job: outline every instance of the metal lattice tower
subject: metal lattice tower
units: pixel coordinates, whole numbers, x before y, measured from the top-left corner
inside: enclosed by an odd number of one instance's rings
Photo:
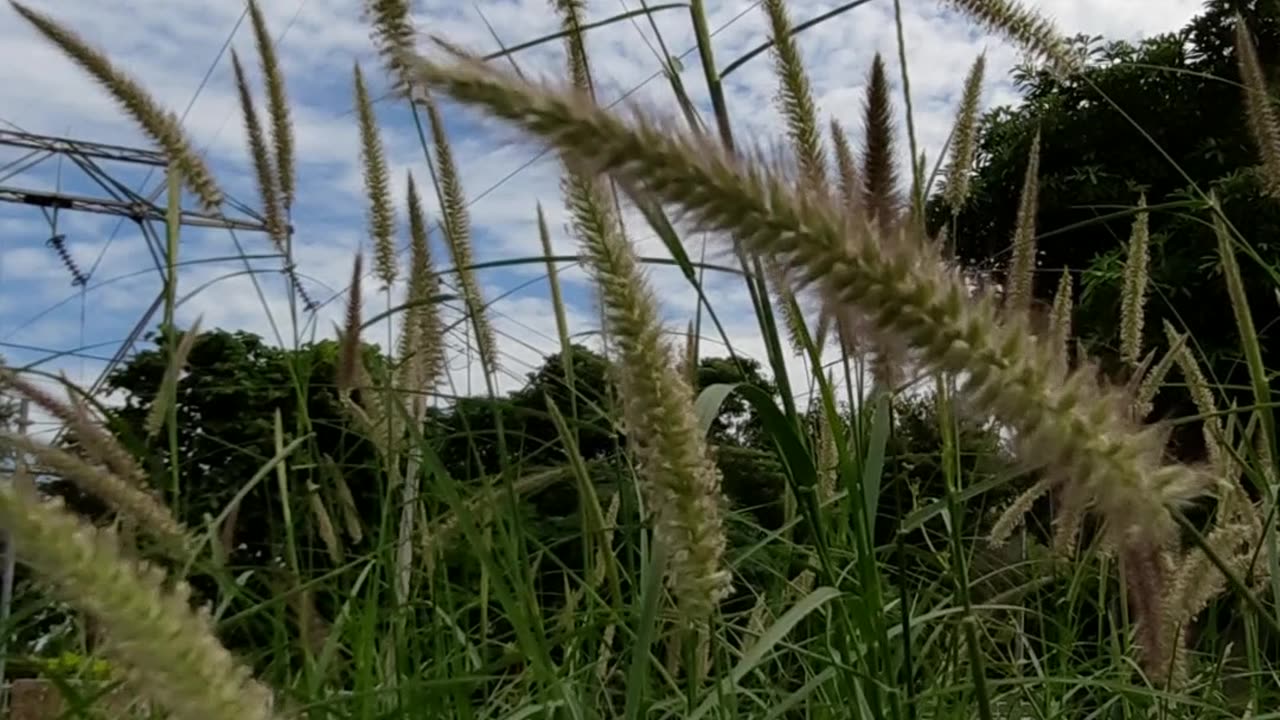
[[[165,295],[167,256],[163,237],[168,208],[156,201],[165,188],[163,183],[149,197],[141,195],[109,172],[107,167],[120,164],[145,167],[163,174],[169,165],[165,155],[158,151],[0,129],[0,148],[13,148],[25,154],[0,166],[0,202],[39,208],[50,225],[52,233],[47,243],[66,266],[74,285],[83,287],[89,282],[92,270],[86,273],[75,262],[65,246],[65,237],[57,233],[55,219],[59,211],[85,212],[112,216],[131,221],[139,228],[156,269],[162,280],[162,288],[88,391],[96,392],[111,372],[128,354],[162,305]],[[92,196],[44,190],[7,183],[49,161],[68,160],[101,190],[101,194]],[[228,196],[223,205],[235,214],[212,213],[182,209],[179,215],[182,226],[268,233],[267,221],[257,212]],[[308,306],[313,305],[296,281],[292,267],[285,266],[292,285]]]

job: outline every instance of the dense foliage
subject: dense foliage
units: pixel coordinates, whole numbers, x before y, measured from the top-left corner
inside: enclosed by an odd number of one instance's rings
[[[1134,42],[1077,37],[1077,49],[1088,57],[1088,69],[1064,80],[1028,65],[1016,70],[1013,81],[1024,98],[1015,105],[993,109],[982,121],[972,198],[954,220],[939,196],[931,208],[932,225],[951,229],[958,260],[1000,277],[1007,262],[1028,147],[1037,129],[1041,134],[1038,261],[1035,294],[1049,303],[1064,269],[1070,272],[1076,286],[1075,330],[1092,354],[1116,366],[1119,326],[1115,321],[1132,212],[1143,194],[1151,210],[1150,293],[1143,347],[1166,349],[1165,320],[1190,333],[1211,381],[1233,389],[1249,386],[1235,326],[1224,321],[1231,309],[1218,262],[1215,234],[1193,190],[1215,193],[1231,223],[1240,230],[1257,256],[1241,260],[1249,299],[1259,314],[1259,338],[1269,365],[1280,361],[1280,328],[1273,323],[1278,302],[1273,289],[1280,274],[1280,206],[1268,199],[1257,166],[1258,149],[1249,134],[1234,50],[1233,13],[1242,12],[1270,74],[1280,62],[1280,10],[1274,0],[1213,0],[1183,29]],[[1185,395],[1163,394],[1156,416],[1186,415],[1192,410]],[[1196,432],[1178,435],[1190,457],[1201,454]]]

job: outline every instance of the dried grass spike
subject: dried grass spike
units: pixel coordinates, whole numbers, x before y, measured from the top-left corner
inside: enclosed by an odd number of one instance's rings
[[[415,32],[410,13],[410,0],[364,0],[364,15],[372,24],[372,36],[385,68],[392,78],[396,91],[407,92],[410,88],[405,73],[405,67],[401,59],[405,54],[413,51],[415,44]]]
[[[1006,291],[1004,305],[1007,312],[1016,313],[1027,312],[1033,293],[1034,273],[1036,269],[1036,218],[1038,205],[1041,135],[1037,129],[1031,143],[1014,233],[1011,263],[1006,281]]]
[[[389,177],[381,137],[372,105],[359,65],[355,64],[354,71],[355,102],[358,119],[361,147],[362,174],[369,204],[367,212],[370,233],[374,246],[375,269],[385,288],[389,288],[394,283],[397,273],[397,262],[394,244],[395,218],[391,199]]]
[[[1145,194],[1140,199],[1137,214],[1133,223],[1130,240],[1127,249],[1122,296],[1121,319],[1121,360],[1132,366],[1137,362],[1142,351],[1143,327],[1148,284],[1149,244],[1149,225]]]
[[[1164,355],[1143,377],[1137,388],[1134,403],[1134,416],[1140,419],[1145,418],[1150,414],[1153,408],[1153,400],[1163,385],[1170,371],[1181,353],[1187,339],[1187,335],[1176,335],[1170,338],[1170,344]],[[1170,328],[1166,325],[1166,331]]]
[[[992,414],[1018,435],[1028,462],[1052,468],[1099,512],[1114,540],[1164,542],[1177,529],[1169,509],[1204,494],[1208,481],[1204,472],[1164,461],[1165,433],[1157,427],[1140,428],[1131,423],[1125,394],[1102,385],[1092,369],[1064,372],[1052,361],[1050,345],[1030,334],[1025,317],[1016,316],[1003,323],[987,298],[973,299],[960,273],[947,270],[928,241],[911,228],[880,229],[849,216],[823,196],[799,192],[783,175],[729,151],[704,136],[668,129],[638,112],[628,124],[570,92],[554,93],[472,60],[441,65],[419,58],[412,64],[415,78],[467,105],[479,106],[552,144],[572,162],[613,176],[632,191],[678,206],[699,229],[734,239],[743,252],[771,257],[786,264],[798,282],[813,284],[827,302],[864,317],[868,325],[908,346],[922,370],[963,374],[960,396],[973,410]],[[645,387],[626,386],[620,395],[644,410],[644,418],[661,418],[663,435],[683,432],[672,420],[683,412],[658,411],[654,408],[684,406],[676,396],[651,397]],[[641,315],[633,310],[619,319],[634,324]],[[627,288],[627,284],[602,281],[604,288]]]
[[[474,265],[470,217],[460,177],[444,127],[443,120],[434,101],[424,93],[423,101],[428,115],[438,167],[442,218],[446,242],[455,267],[455,271],[475,337],[480,360],[488,372],[494,372],[499,367],[496,336],[490,322]]]
[[[171,510],[151,493],[71,454],[35,441],[26,436],[6,432],[0,434],[0,440],[21,452],[33,456],[42,465],[52,470],[84,492],[98,499],[114,512],[135,522],[150,535],[160,541],[171,557],[186,559],[183,553],[188,549],[188,539],[184,527],[174,516]]]
[[[581,0],[550,0],[561,17],[561,30],[566,33],[565,44],[568,55],[567,61],[570,79],[573,86],[587,92],[591,92],[592,86],[589,65],[582,34],[582,14],[585,9],[585,3]]]
[[[970,187],[971,174],[977,143],[977,128],[985,66],[985,53],[978,56],[967,75],[954,129],[946,187],[945,197],[953,215],[958,214],[968,199]]]
[[[276,179],[267,145],[244,70],[236,52],[231,50],[233,72],[239,97],[244,125],[264,216],[269,235],[277,250],[282,253],[286,252],[286,232]]]
[[[1080,65],[1078,58],[1072,53],[1065,39],[1048,19],[1023,6],[1018,0],[943,0],[944,4],[953,6],[987,28],[1005,35],[1028,51],[1043,58],[1060,75],[1073,73]]]
[[[895,152],[895,143],[892,119],[893,112],[887,75],[882,57],[877,53],[874,58],[868,78],[866,98],[864,104],[864,142],[862,158],[863,207],[870,221],[879,222],[882,227],[889,227],[896,222],[900,202]]]
[[[189,590],[184,583],[171,590],[166,587],[164,572],[155,567],[131,564],[116,541],[67,512],[58,503],[42,502],[9,486],[0,487],[0,523],[11,532],[24,549],[21,559],[49,583],[60,597],[95,620],[105,634],[104,653],[116,660],[134,689],[167,711],[176,720],[275,720],[272,696],[266,688],[251,678],[250,670],[235,660],[216,638],[207,614],[191,611]]]
[[[1245,94],[1245,103],[1249,128],[1261,159],[1266,188],[1273,197],[1280,198],[1280,120],[1277,116],[1257,51],[1247,24],[1238,13],[1235,18],[1235,39],[1238,67]]]
[[[836,160],[836,168],[838,175],[838,184],[839,196],[851,212],[856,212],[860,206],[863,191],[856,160],[844,129],[837,120],[830,120],[830,132]]]
[[[178,168],[187,187],[199,199],[206,212],[217,213],[223,199],[223,194],[205,162],[193,148],[177,117],[171,112],[163,110],[145,90],[134,79],[115,67],[105,55],[85,42],[80,36],[49,17],[14,0],[9,0],[16,11],[108,91],[117,102],[164,151],[174,165]]]
[[[255,43],[265,81],[268,101],[268,115],[270,120],[276,182],[286,216],[293,205],[295,193],[295,176],[294,135],[284,78],[276,52],[275,46],[257,0],[249,0],[249,10],[255,38]]]
[[[798,161],[801,177],[814,188],[824,188],[826,184],[826,166],[817,119],[816,105],[795,37],[792,32],[792,25],[783,0],[764,0],[763,5],[769,20],[776,74],[779,84],[778,100]]]
[[[336,369],[336,385],[340,394],[349,395],[356,387],[357,378],[363,370],[363,364],[360,352],[361,340],[360,335],[362,311],[362,275],[363,253],[357,251],[353,262],[352,279],[349,287],[344,327],[340,331],[338,361]]]
[[[425,392],[434,389],[445,370],[444,331],[435,297],[440,293],[440,284],[430,250],[430,242],[425,214],[412,174],[407,177],[407,201],[411,242],[409,288],[409,300],[416,303],[409,311],[405,322],[413,327],[414,348],[405,350],[416,359],[417,371],[414,387]]]
[[[132,454],[110,433],[91,418],[88,411],[76,397],[69,382],[62,378],[69,397],[68,401],[59,400],[41,388],[6,368],[0,368],[0,387],[7,387],[17,394],[28,399],[67,425],[84,455],[93,461],[103,464],[119,477],[134,484],[142,484],[146,476]]]
[[[1056,354],[1065,367],[1069,363],[1069,342],[1072,332],[1073,297],[1072,275],[1068,269],[1063,270],[1054,299],[1049,318],[1049,333],[1056,350]]]

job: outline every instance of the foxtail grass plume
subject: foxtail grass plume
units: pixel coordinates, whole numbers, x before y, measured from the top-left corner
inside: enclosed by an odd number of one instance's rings
[[[777,295],[777,301],[781,309],[789,343],[795,355],[804,355],[806,348],[806,339],[808,328],[798,300],[785,275],[775,263],[765,260],[764,266],[767,284]]]
[[[958,214],[968,200],[971,180],[971,175],[977,143],[977,128],[985,66],[985,52],[975,60],[967,75],[952,138],[951,155],[945,189],[945,198],[953,215]]]
[[[243,120],[263,212],[270,238],[278,251],[282,253],[286,251],[287,236],[277,183],[266,141],[243,67],[236,52],[231,50],[232,66],[240,102]]]
[[[892,115],[893,111],[885,65],[881,56],[876,53],[869,73],[864,110],[864,139],[861,176],[863,195],[861,206],[869,220],[887,228],[896,222],[899,209],[898,176]]]
[[[1236,256],[1235,239],[1227,224],[1218,200],[1211,190],[1209,199],[1213,212],[1213,222],[1218,248],[1218,255],[1242,351],[1248,368],[1254,402],[1261,408],[1269,408],[1272,398],[1272,377],[1265,365],[1259,341],[1260,334],[1254,320],[1238,260]],[[1261,432],[1265,437],[1267,443],[1274,443],[1278,435],[1273,411],[1267,410],[1260,413]],[[1268,446],[1265,457],[1271,459],[1272,453]]]
[[[323,467],[329,471],[328,475],[332,479],[343,521],[343,527],[347,535],[353,543],[359,544],[363,538],[363,525],[352,492],[341,471],[330,456],[323,455]]]
[[[1149,243],[1149,225],[1145,194],[1139,200],[1139,210],[1134,220],[1128,245],[1123,284],[1121,314],[1121,360],[1132,366],[1137,363],[1142,350],[1144,316],[1148,285]]]
[[[366,20],[372,24],[372,37],[385,69],[391,77],[396,91],[405,92],[409,89],[401,58],[407,53],[412,52],[415,46],[415,31],[410,12],[410,0],[364,0],[363,9]]]
[[[1055,353],[1064,365],[1069,364],[1069,343],[1072,332],[1073,296],[1072,277],[1069,270],[1064,269],[1059,282],[1052,306],[1049,319],[1049,332],[1055,347]]]
[[[1169,338],[1169,345],[1161,359],[1148,369],[1142,376],[1141,381],[1137,383],[1132,407],[1135,419],[1140,420],[1145,419],[1153,410],[1153,400],[1163,386],[1168,374],[1178,359],[1188,337],[1184,334]]]
[[[369,204],[367,214],[370,234],[374,245],[374,269],[386,288],[390,288],[397,276],[397,261],[394,243],[395,227],[395,217],[390,194],[390,182],[381,137],[372,105],[359,65],[355,64],[353,72],[354,76],[355,100],[360,135],[362,174]]]
[[[778,102],[793,145],[801,176],[805,182],[816,188],[826,187],[826,162],[822,148],[816,108],[810,84],[783,0],[763,0],[763,6],[769,20],[775,74],[779,82]]]
[[[308,483],[307,487],[308,503],[320,537],[328,553],[330,559],[335,566],[340,565],[344,554],[342,543],[320,491],[320,487],[314,483]]]
[[[1246,112],[1249,129],[1262,161],[1264,184],[1273,197],[1280,198],[1280,123],[1267,86],[1263,69],[1247,24],[1238,13],[1235,18],[1235,40],[1240,78],[1244,87]]]
[[[893,125],[893,109],[886,67],[882,57],[877,52],[870,68],[864,105],[864,130],[861,177],[863,196],[857,210],[870,222],[888,230],[899,224],[902,209],[896,153],[896,143]],[[854,335],[865,341],[861,345],[873,350],[871,369],[876,382],[885,388],[893,387],[901,377],[900,369],[905,363],[902,345],[893,338],[860,321],[852,314],[845,312],[839,322],[842,329],[848,331],[845,335],[846,351],[854,349],[847,346],[849,338]]]
[[[816,457],[818,474],[818,501],[823,505],[834,498],[838,490],[839,468],[839,444],[842,440],[836,427],[832,422],[827,412],[820,410],[818,414],[818,432]],[[833,378],[828,374],[828,384],[834,386]]]
[[[284,78],[276,52],[276,48],[257,0],[249,0],[248,5],[257,50],[267,93],[267,103],[276,181],[287,222],[295,197],[295,174],[294,135]]]
[[[856,160],[848,140],[847,134],[839,121],[832,119],[830,123],[830,132],[836,161],[837,183],[839,197],[851,211],[856,211],[860,204],[862,197],[862,187]]]
[[[340,393],[350,393],[356,386],[356,380],[362,360],[360,353],[360,333],[362,321],[362,300],[363,252],[357,251],[354,257],[351,282],[347,292],[348,296],[343,327],[340,332],[341,336],[336,371],[336,387]]]
[[[197,318],[190,328],[182,334],[167,365],[160,387],[152,403],[144,425],[147,436],[153,438],[159,435],[170,409],[174,406],[179,378],[185,366],[191,351],[201,335],[201,318]]]
[[[773,44],[774,68],[779,86],[777,101],[784,118],[798,165],[801,181],[816,191],[825,191],[827,185],[826,162],[821,143],[816,108],[809,81],[783,0],[764,0],[763,5],[768,17]],[[797,354],[803,354],[806,346],[807,326],[800,304],[785,276],[770,261],[766,265],[770,283],[778,295],[791,346]]]
[[[376,388],[362,357],[361,347],[363,254],[357,251],[353,264],[352,275],[343,327],[338,330],[339,344],[336,372],[336,386],[344,407],[383,456],[388,459],[393,455],[403,430],[401,413],[392,411],[389,401],[389,378],[382,378],[383,383]],[[392,472],[399,466],[392,464]],[[353,395],[357,390],[360,396]]]
[[[582,22],[581,14],[585,9],[585,2],[581,0],[549,0],[561,17],[561,30],[566,33],[565,38],[566,49],[568,53],[567,62],[571,85],[589,93],[593,92],[588,59],[581,32]]]
[[[408,301],[415,303],[405,315],[406,333],[412,333],[412,347],[404,348],[410,358],[414,358],[415,368],[412,387],[428,392],[435,387],[445,369],[444,334],[435,297],[440,293],[440,284],[431,253],[427,222],[413,177],[410,173],[407,178],[407,202],[411,243]]]
[[[681,361],[680,371],[692,387],[697,387],[698,363],[698,340],[694,324],[691,320],[686,327],[684,350]]]
[[[92,617],[105,636],[103,652],[123,669],[133,689],[178,720],[274,720],[272,695],[216,640],[208,612],[192,612],[189,586],[180,582],[172,590],[166,589],[164,573],[159,568],[131,563],[113,537],[88,525],[63,509],[59,501],[43,502],[32,494],[7,485],[0,488],[0,522],[15,538],[23,549],[21,558],[70,605]]]
[[[428,116],[439,173],[439,190],[443,230],[471,326],[475,337],[478,353],[487,373],[495,372],[499,367],[496,336],[490,323],[484,299],[474,267],[470,217],[461,180],[438,108],[430,96],[424,93],[422,100]]]
[[[66,425],[84,456],[107,467],[118,477],[136,486],[145,483],[146,476],[132,454],[120,444],[118,440],[90,417],[89,413],[80,401],[76,400],[71,384],[63,379],[71,402],[59,400],[38,386],[7,368],[0,368],[0,386],[28,399]]]
[[[188,189],[197,197],[207,212],[217,213],[224,195],[203,159],[194,149],[176,115],[161,108],[139,83],[116,67],[106,56],[83,40],[80,36],[49,17],[14,0],[9,0],[16,11],[106,89],[117,102],[162,149],[179,172]]]
[[[935,250],[909,226],[887,230],[853,217],[823,197],[798,192],[779,175],[702,138],[667,129],[638,111],[629,124],[585,101],[578,93],[555,93],[468,59],[444,66],[420,58],[412,61],[414,78],[464,103],[480,107],[555,145],[574,166],[615,176],[629,189],[677,206],[701,229],[731,234],[745,253],[776,257],[802,282],[816,285],[827,302],[863,317],[867,323],[911,347],[924,370],[963,374],[962,396],[973,411],[989,412],[1017,433],[1027,462],[1038,465],[1091,504],[1106,521],[1107,538],[1117,543],[1166,541],[1176,528],[1169,508],[1204,494],[1205,475],[1188,467],[1163,462],[1164,434],[1157,428],[1140,428],[1130,421],[1124,395],[1104,386],[1087,369],[1068,373],[1052,362],[1052,346],[1029,334],[1026,317],[1014,316],[1001,323],[989,298],[972,299],[962,276],[945,268]],[[680,456],[696,467],[688,436],[671,422],[684,414],[688,386],[674,380],[652,387],[632,381],[622,392],[637,419],[657,424],[655,440],[681,445]],[[650,329],[645,345],[628,348],[637,357],[647,357],[659,343]],[[637,291],[616,271],[606,287],[631,294]],[[637,309],[616,320],[632,325],[643,316]],[[705,482],[687,475],[689,486]],[[600,260],[626,260],[622,254]]]
[[[1227,435],[1214,441],[1223,447],[1219,456],[1224,463],[1218,466],[1217,506],[1212,526],[1204,536],[1206,544],[1236,577],[1253,587],[1266,574],[1265,563],[1256,563],[1256,552],[1263,535],[1262,517],[1238,480],[1241,468],[1235,458],[1236,448],[1229,426]],[[1173,668],[1172,686],[1183,686],[1187,676],[1187,655],[1188,629],[1194,619],[1217,597],[1227,590],[1226,576],[1210,559],[1205,548],[1196,546],[1189,549],[1170,561],[1169,587],[1163,598],[1163,641],[1174,655],[1165,661]],[[1255,429],[1256,413],[1242,435],[1245,445]],[[1257,440],[1265,440],[1263,433],[1257,433]]]
[[[1032,140],[1020,199],[1012,244],[1012,258],[1006,280],[1004,306],[1010,313],[1024,313],[1029,308],[1033,292],[1034,275],[1036,268],[1036,220],[1038,205],[1041,137],[1038,129]]]
[[[108,470],[85,461],[69,453],[33,440],[27,436],[11,433],[0,433],[0,441],[18,451],[34,457],[39,464],[52,470],[84,492],[100,501],[113,512],[136,523],[139,527],[162,544],[165,551],[173,557],[183,557],[182,553],[188,548],[188,537],[185,529],[169,509],[149,491],[116,476]]]
[[[1025,7],[1019,0],[942,0],[943,4],[956,8],[983,26],[1006,37],[1043,60],[1059,75],[1069,74],[1077,69],[1080,63],[1076,55],[1072,53],[1067,42],[1050,20]]]
[[[830,132],[835,157],[837,181],[836,186],[839,199],[849,213],[857,214],[861,212],[863,197],[863,189],[856,160],[844,129],[837,119],[831,119],[830,124]],[[815,342],[820,352],[826,345],[827,339],[837,320],[824,306],[819,309]],[[851,340],[844,331],[836,333],[847,346]],[[857,349],[849,345],[845,350],[852,353]]]
[[[631,246],[624,238],[598,178],[568,162],[565,191],[579,245],[599,293],[605,327],[618,358],[616,375],[630,447],[634,448],[649,504],[655,516],[656,529],[671,554],[667,579],[683,616],[701,625],[730,588],[730,577],[723,558],[727,542],[722,517],[719,471],[709,457],[703,436],[697,430],[692,388],[664,337],[658,302]],[[576,24],[577,4],[560,3],[570,22]],[[585,98],[584,88],[575,84],[574,93]],[[575,36],[569,36],[571,67]]]

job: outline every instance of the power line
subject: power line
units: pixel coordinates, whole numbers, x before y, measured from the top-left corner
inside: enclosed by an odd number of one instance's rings
[[[477,194],[470,196],[464,206],[468,208],[498,189],[519,174],[532,166],[553,150],[549,144],[532,157]],[[664,71],[660,70],[653,73],[604,107],[610,109],[623,102],[654,80],[662,76]],[[727,21],[709,33],[709,38],[713,38],[759,6],[762,0],[756,0]],[[345,288],[335,293],[329,298],[317,304],[317,308],[325,306],[350,290],[349,283]],[[696,43],[676,57],[681,60],[698,50]],[[364,278],[371,278],[376,273],[376,269],[367,270]],[[443,231],[443,220],[437,220],[436,231]],[[404,244],[397,253],[402,254],[408,250],[409,244]],[[337,118],[350,114],[352,111],[348,110],[337,114]],[[396,96],[389,94],[378,99],[379,102]]]
[[[244,19],[248,10],[246,6],[209,66],[179,119],[179,124],[183,123],[210,79],[233,39]],[[111,246],[123,225],[123,219],[115,227],[107,239],[90,269],[89,274],[93,273],[102,261],[107,251]],[[138,189],[139,194],[148,182],[154,173],[154,167],[147,172],[142,180]],[[154,202],[163,186],[159,185],[151,194],[150,199]]]

